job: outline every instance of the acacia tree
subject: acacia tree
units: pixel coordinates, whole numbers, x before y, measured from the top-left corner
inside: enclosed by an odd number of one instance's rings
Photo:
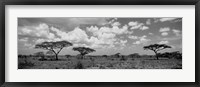
[[[119,58],[120,57],[120,53],[118,53],[114,54],[115,57]]]
[[[58,55],[63,48],[66,47],[72,46],[73,44],[67,41],[59,41],[55,42],[43,42],[40,44],[36,44],[35,47],[37,49],[43,49],[51,51],[54,53],[56,58],[54,59],[58,60]]]
[[[49,51],[46,52],[47,55],[53,55],[54,53],[54,52],[49,50]]]
[[[83,60],[83,56],[85,56],[85,55],[90,53],[95,52],[95,50],[90,48],[84,47],[74,47],[73,50],[76,51],[80,52],[80,54]]]
[[[41,60],[45,60],[44,54],[45,56],[44,52],[37,52],[33,54],[37,57],[41,57],[40,61]]]
[[[171,48],[172,47],[165,44],[153,44],[151,45],[145,46],[143,47],[145,51],[146,50],[150,50],[154,51],[155,55],[158,61],[158,51],[159,51],[163,50],[167,48]]]
[[[50,58],[52,59],[54,56],[54,52],[49,50],[49,51],[46,52],[46,55]]]

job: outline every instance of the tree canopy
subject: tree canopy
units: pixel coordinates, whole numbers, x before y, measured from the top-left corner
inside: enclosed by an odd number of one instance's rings
[[[158,51],[159,51],[163,50],[167,48],[171,48],[172,47],[165,44],[153,44],[152,45],[144,46],[144,48],[143,46],[144,50],[151,50],[155,52],[157,58],[158,60]]]
[[[171,48],[172,47],[165,44],[151,44],[153,45],[145,46],[144,45],[144,50],[151,50],[156,51],[156,52],[167,48]]]
[[[56,60],[58,60],[58,57],[57,56],[64,47],[68,47],[73,45],[73,44],[67,41],[58,41],[54,42],[43,42],[39,44],[36,44],[35,47],[37,49],[43,49],[51,51],[56,55]]]
[[[76,51],[81,52],[79,53],[83,56],[89,53],[94,52],[95,52],[95,50],[90,48],[84,47],[74,47],[73,50]]]

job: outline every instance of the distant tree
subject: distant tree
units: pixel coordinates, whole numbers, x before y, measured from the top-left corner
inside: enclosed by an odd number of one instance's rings
[[[158,51],[159,51],[163,50],[167,48],[171,48],[172,47],[165,44],[153,44],[151,45],[142,47],[145,49],[143,50],[152,50],[155,54],[156,58],[159,59],[158,56]]]
[[[109,56],[105,55],[103,55],[101,56],[107,58]]]
[[[86,54],[88,54],[94,52],[95,52],[95,50],[90,48],[84,47],[74,47],[73,49],[74,51],[78,51],[80,53],[82,60],[83,58]]]
[[[132,58],[139,58],[141,56],[137,53],[135,53],[127,55]]]
[[[173,51],[175,52],[167,52],[161,53],[160,52],[159,57],[163,57],[171,59],[172,58],[181,59],[182,58],[182,54],[178,51]]]
[[[46,55],[54,55],[54,52],[49,50],[49,51],[46,52]]]
[[[49,50],[49,51],[46,52],[46,56],[52,60],[54,57],[54,52]]]
[[[180,51],[177,51],[169,53],[171,54],[171,58],[182,59],[182,53],[178,52]]]
[[[124,55],[121,55],[121,59],[119,60],[123,61],[126,61],[127,60]]]
[[[71,57],[71,55],[65,55],[66,59],[67,58]]]
[[[18,54],[18,58],[22,58],[24,56],[22,54]]]
[[[37,49],[43,49],[51,51],[55,54],[56,60],[58,60],[58,55],[63,48],[66,47],[72,46],[73,44],[67,41],[58,41],[56,42],[44,42],[40,44],[36,44],[35,47]]]
[[[33,54],[37,57],[41,57],[42,58],[38,60],[43,60],[41,61],[45,60],[45,56],[44,52],[37,52]]]
[[[114,54],[115,57],[119,58],[120,57],[120,53],[118,53]]]

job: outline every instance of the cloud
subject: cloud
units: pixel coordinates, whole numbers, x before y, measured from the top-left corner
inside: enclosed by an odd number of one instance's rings
[[[149,35],[153,35],[153,33],[148,33]]]
[[[121,28],[117,26],[109,27],[101,27],[99,28],[95,26],[87,27],[86,30],[93,33],[94,36],[97,36],[103,33],[113,33],[118,35],[122,34],[126,34],[130,33],[128,30],[128,26],[126,25],[122,26]]]
[[[50,31],[50,29],[48,25],[44,23],[41,23],[41,24],[29,26],[19,26],[18,29],[19,42],[20,41],[19,43],[21,43],[26,47],[30,46],[28,47],[33,48],[35,44],[41,43],[43,41],[56,41],[58,39],[54,33]]]
[[[149,27],[145,26],[143,26],[139,29],[141,30],[145,30],[149,29]]]
[[[132,21],[128,23],[129,27],[132,27],[129,29],[133,30],[135,29],[146,30],[150,28],[148,26],[144,26],[144,24],[142,23],[140,23],[136,21]]]
[[[92,33],[93,37],[92,35],[88,40],[89,41],[87,42],[94,43],[90,45],[93,47],[109,48],[114,47],[115,47],[115,44],[120,44],[120,46],[125,46],[125,45],[127,42],[127,40],[120,40],[120,38],[115,37],[118,35],[126,34],[130,34],[134,32],[132,32],[128,31],[128,25],[125,25],[121,27],[117,26],[107,27],[100,27],[94,26],[86,27],[86,31]]]
[[[19,41],[23,42],[27,42],[28,40],[28,38],[26,37],[24,38],[19,39]]]
[[[29,38],[26,37],[18,39],[19,42],[17,43],[20,44],[24,45],[25,48],[33,48],[34,46],[34,44],[30,43]]]
[[[146,38],[148,37],[145,35],[142,36],[138,38],[140,39],[132,44],[134,44],[138,45],[141,44],[145,44],[150,41],[152,40]]]
[[[49,26],[48,25],[43,23],[44,24],[40,24],[37,26],[30,26],[18,27],[18,35],[25,36],[29,36],[37,38],[41,38],[54,39],[55,37],[55,35],[49,31]]]
[[[163,36],[167,36],[169,34],[166,32],[162,32],[161,35]]]
[[[140,23],[136,21],[132,21],[127,24],[132,28],[129,29],[135,30],[133,29],[138,29],[144,25],[143,23]]]
[[[58,20],[65,20],[62,22],[66,23],[66,20],[68,24],[69,23],[73,25],[87,24],[95,24],[100,25],[107,24],[108,23],[105,18],[94,18],[90,17],[92,18],[88,17],[89,18],[81,17],[76,17],[72,18],[66,18],[62,19],[64,18]]]
[[[165,32],[170,31],[170,28],[168,27],[163,27],[165,28],[160,28],[159,32]]]
[[[151,25],[151,19],[147,19],[146,24],[147,25]]]
[[[115,22],[110,25],[114,26],[118,26],[122,25],[118,22]]]
[[[29,41],[25,42],[27,44],[24,45],[29,46],[31,45],[26,45],[29,43],[33,44],[37,44],[45,41],[56,41],[65,40],[69,41],[73,43],[85,42],[88,41],[89,36],[86,33],[86,32],[78,27],[77,26],[74,30],[67,32],[65,32],[59,29],[52,26],[51,27],[44,23],[40,24],[36,26],[28,26],[20,27],[18,30],[19,33],[17,34],[19,35],[23,38],[22,39],[21,41],[25,41],[24,37],[28,38]],[[103,34],[105,35],[103,36],[109,36],[107,35]]]
[[[95,26],[91,26],[86,28],[87,31],[92,33],[93,36],[89,39],[88,40],[89,43],[94,43],[90,46],[95,47],[114,47],[114,43],[117,41],[116,36],[117,35],[125,34],[129,33],[128,30],[128,26],[126,25],[122,26],[124,27],[119,28],[118,26],[108,27],[101,27],[99,28]],[[108,46],[105,46],[106,45]]]
[[[161,22],[170,21],[177,19],[178,18],[160,18],[160,20]]]
[[[165,28],[160,28],[159,33],[160,31],[162,36],[167,36],[170,30],[170,28],[168,27],[163,27]]]
[[[136,26],[140,23],[136,22],[132,21],[134,22],[129,22],[128,25],[131,26]]]
[[[161,37],[157,37],[158,40],[165,40],[170,41],[179,40],[183,38],[180,36],[176,37],[169,37],[165,38],[167,37],[163,38]]]
[[[177,18],[154,18],[154,23],[163,22],[169,21],[172,22],[178,22],[183,21],[181,19]],[[180,20],[177,20],[178,19]]]
[[[125,46],[125,45],[127,42],[127,40],[120,40],[120,44],[123,46]]]
[[[158,23],[160,21],[159,18],[154,18],[154,23]]]
[[[136,36],[128,36],[129,39],[138,39],[140,37]]]
[[[34,48],[34,45],[29,43],[24,43],[24,46],[28,48]]]
[[[158,42],[158,44],[168,44],[170,42],[168,41],[162,41]]]
[[[109,20],[108,23],[108,24],[112,24],[117,21],[117,18],[106,18]]]
[[[55,32],[57,33],[55,34],[59,36],[61,40],[67,40],[73,42],[81,42],[87,40],[88,36],[85,31],[81,29],[78,27],[77,27],[73,30],[69,32],[64,32],[54,27],[51,27],[50,29]]]
[[[176,29],[172,29],[172,31],[176,36],[180,36],[181,35],[181,31]]]
[[[95,26],[96,27],[91,27],[87,29],[94,34],[92,35],[94,36],[88,36],[85,30],[82,29],[78,27],[75,28],[71,31],[66,32],[52,26],[51,27],[46,24],[40,24],[37,26],[30,26],[22,27],[18,30],[20,36],[24,36],[18,40],[24,43],[24,46],[33,46],[36,44],[41,43],[45,41],[55,41],[66,40],[75,44],[79,46],[85,46],[95,48],[110,47],[114,47],[114,42],[117,41],[116,36],[116,35],[126,33],[128,33],[127,28],[128,30],[127,26],[123,26],[122,28],[117,27],[119,26],[114,26],[111,28],[107,27],[103,27],[99,28]],[[126,43],[122,41],[123,44]],[[25,37],[27,38],[24,38]],[[83,45],[80,45],[81,44]]]

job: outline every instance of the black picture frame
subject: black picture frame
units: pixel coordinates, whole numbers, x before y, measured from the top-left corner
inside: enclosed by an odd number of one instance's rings
[[[0,3],[1,3],[0,7],[1,11],[0,19],[1,21],[0,26],[0,51],[1,49],[0,56],[0,83],[1,87],[51,87],[162,87],[200,87],[199,81],[200,67],[199,45],[200,39],[199,41],[200,27],[200,0],[2,0]],[[195,82],[5,82],[5,74],[6,76],[5,69],[5,38],[5,16],[5,6],[7,5],[195,5]],[[184,78],[182,79],[186,79],[188,78]]]

